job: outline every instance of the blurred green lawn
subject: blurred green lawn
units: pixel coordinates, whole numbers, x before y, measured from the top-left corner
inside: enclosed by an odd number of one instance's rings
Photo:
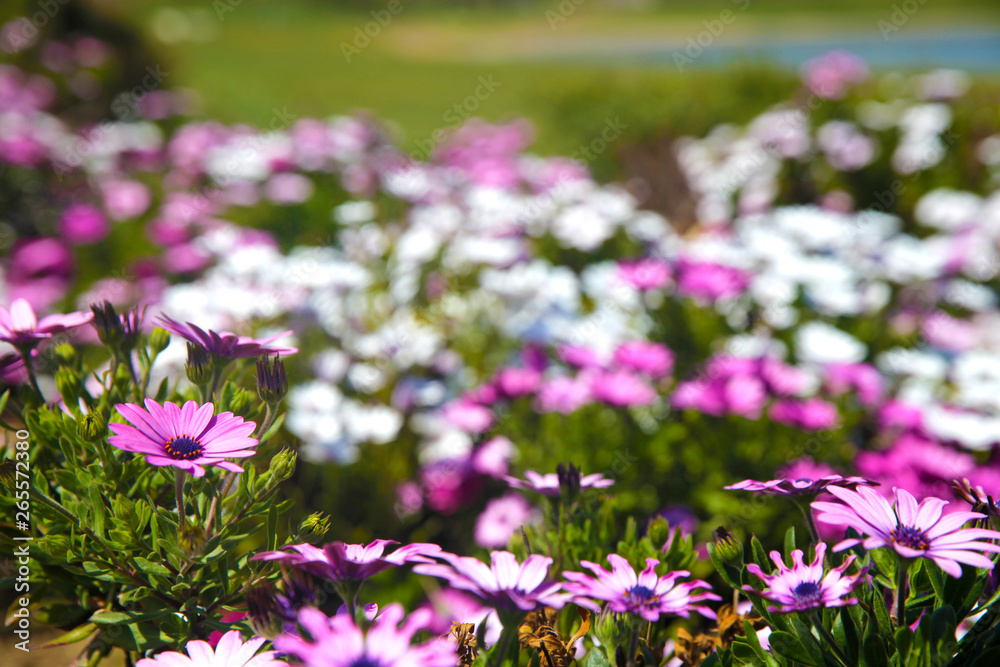
[[[705,29],[702,21],[716,19],[724,8],[738,14],[725,36],[766,39],[770,34],[798,36],[843,31],[876,31],[876,22],[889,16],[895,3],[866,0],[675,0],[650,9],[610,8],[586,0],[553,29],[545,11],[558,11],[559,2],[510,4],[504,8],[451,7],[408,0],[366,48],[346,59],[342,44],[354,42],[357,28],[372,20],[370,10],[384,10],[390,1],[354,2],[363,9],[330,2],[243,0],[188,1],[134,0],[113,5],[94,0],[94,4],[119,15],[148,35],[182,31],[187,20],[200,40],[153,44],[168,65],[168,85],[193,88],[200,98],[199,116],[268,127],[278,111],[299,117],[332,115],[367,108],[397,127],[406,147],[425,146],[435,130],[455,124],[455,104],[474,94],[483,76],[500,84],[479,102],[474,114],[493,121],[522,116],[532,120],[538,130],[536,152],[570,154],[602,129],[605,118],[621,112],[632,136],[664,126],[676,132],[702,132],[721,120],[742,121],[784,97],[794,84],[794,72],[777,73],[764,66],[678,72],[675,68],[558,60],[545,56],[554,49],[607,39],[682,40]],[[953,0],[923,4],[906,25],[906,30],[956,25],[984,27],[1000,25],[1000,4],[994,0]]]

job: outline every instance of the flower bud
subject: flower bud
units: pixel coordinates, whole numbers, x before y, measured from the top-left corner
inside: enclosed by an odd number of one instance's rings
[[[97,413],[86,413],[77,423],[77,434],[83,439],[91,443],[103,440],[107,434],[107,424],[103,417]]]
[[[239,388],[234,391],[229,403],[229,410],[238,416],[248,417],[251,409],[256,403],[256,397],[250,392],[241,388]]]
[[[79,399],[82,388],[83,389],[81,380],[75,371],[71,368],[64,366],[60,366],[56,370],[54,375],[56,386],[65,404],[76,404]]]
[[[71,365],[75,363],[77,356],[76,349],[70,343],[64,343],[57,345],[54,349],[54,353],[57,359],[64,364]]]
[[[170,344],[170,333],[161,328],[157,327],[151,331],[148,339],[150,348],[153,354],[158,354],[164,350]]]
[[[284,363],[276,356],[272,364],[266,356],[257,358],[256,367],[257,373],[256,378],[258,395],[262,401],[273,406],[280,402],[288,392],[288,383]]]
[[[560,494],[569,500],[573,500],[579,493],[581,488],[581,476],[580,469],[572,464],[566,464],[560,463],[557,467],[557,474],[560,490]]]
[[[186,373],[189,380],[194,384],[198,386],[208,385],[212,378],[212,360],[208,350],[201,346],[191,343],[187,343],[187,352]]]
[[[182,550],[186,553],[193,556],[201,552],[207,540],[204,528],[197,524],[191,521],[187,521],[178,529],[178,543]]]
[[[286,448],[278,452],[272,459],[269,466],[269,477],[267,485],[268,490],[292,475],[296,466],[297,455],[294,450]]]
[[[297,542],[312,542],[321,540],[330,529],[330,519],[321,512],[316,512],[305,518],[301,523],[298,529]]]
[[[744,560],[744,549],[742,543],[731,533],[723,527],[719,526],[713,533],[713,548],[716,555],[725,563],[737,567],[742,567]]]
[[[120,349],[125,339],[124,325],[110,302],[106,300],[101,304],[91,304],[90,308],[94,315],[92,323],[97,332],[98,337],[103,344],[115,350]]]
[[[282,596],[269,584],[265,583],[249,590],[246,596],[247,607],[250,624],[256,634],[271,639],[284,631],[285,625],[288,620],[286,605]]]
[[[669,522],[662,516],[653,520],[649,525],[647,529],[647,534],[653,546],[659,550],[668,549],[667,545],[671,538],[673,532]]]

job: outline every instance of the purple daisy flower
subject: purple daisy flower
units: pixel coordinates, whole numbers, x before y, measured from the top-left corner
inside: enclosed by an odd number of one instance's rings
[[[93,314],[78,312],[67,314],[53,314],[38,319],[28,301],[22,298],[14,299],[9,309],[0,305],[0,339],[20,349],[29,349],[37,345],[42,341],[66,330],[84,325],[93,319]]]
[[[833,474],[822,477],[814,478],[780,479],[767,481],[745,480],[723,488],[727,490],[740,490],[751,491],[757,494],[787,496],[815,496],[823,492],[828,491],[830,487],[854,488],[860,486],[878,486],[877,482],[858,476],[845,477],[838,474]]]
[[[357,627],[349,615],[327,616],[315,608],[306,608],[300,611],[298,618],[299,625],[308,633],[309,639],[296,634],[284,634],[275,638],[274,645],[278,651],[295,657],[307,667],[453,667],[458,663],[455,644],[441,637],[421,644],[412,644],[413,635],[428,626],[434,614],[428,609],[418,610],[405,619],[402,605],[392,604],[384,609],[366,632]]]
[[[525,472],[525,480],[509,476],[503,476],[504,481],[514,488],[536,492],[547,496],[556,497],[560,495],[560,481],[557,473],[543,474],[530,470]],[[600,472],[580,477],[580,490],[607,488],[614,484],[613,480],[605,478]]]
[[[854,561],[856,557],[850,556],[839,566],[824,573],[823,563],[827,545],[821,542],[816,545],[815,559],[808,566],[803,562],[804,552],[797,549],[792,552],[794,567],[787,568],[779,551],[772,551],[770,555],[778,569],[778,574],[765,574],[757,564],[748,564],[748,571],[766,583],[768,588],[762,591],[747,585],[742,588],[747,593],[757,595],[778,604],[767,608],[774,613],[787,613],[812,609],[843,606],[858,603],[855,598],[844,597],[865,581],[866,567],[856,574],[844,576],[844,572]]]
[[[990,542],[980,542],[981,539],[1000,539],[1000,532],[978,528],[966,529],[962,528],[968,521],[985,518],[983,514],[976,512],[954,512],[942,517],[946,501],[933,497],[924,499],[919,505],[913,495],[903,489],[894,488],[895,502],[891,505],[886,499],[870,488],[860,487],[855,491],[834,487],[826,489],[839,499],[841,503],[813,502],[812,507],[818,511],[817,520],[830,524],[850,527],[869,537],[862,539],[847,539],[836,545],[833,550],[838,551],[860,544],[866,549],[891,548],[903,559],[930,558],[944,571],[957,578],[962,575],[961,563],[983,568],[993,568],[994,562],[981,551],[1000,552],[1000,546]]]
[[[476,558],[459,556],[449,553],[438,554],[446,563],[425,564],[416,566],[414,572],[447,580],[452,587],[469,592],[497,609],[530,611],[542,606],[559,609],[565,604],[566,596],[560,592],[561,583],[545,583],[546,576],[553,559],[536,554],[529,557],[520,565],[513,554],[506,551],[492,551],[491,556],[492,565],[488,566]]]
[[[123,450],[146,455],[146,463],[157,466],[173,466],[198,477],[205,475],[205,465],[216,465],[232,472],[244,472],[243,468],[225,458],[252,456],[259,440],[249,437],[256,427],[255,422],[246,422],[229,411],[214,415],[214,406],[211,402],[200,406],[190,400],[182,407],[168,401],[161,405],[148,397],[145,401],[146,410],[135,404],[118,404],[115,409],[131,424],[112,423],[108,426],[115,434],[108,439],[109,443]]]
[[[286,667],[287,663],[276,659],[276,651],[256,652],[266,640],[258,636],[243,643],[241,633],[237,630],[232,630],[223,635],[214,649],[209,643],[201,640],[189,641],[184,647],[187,653],[173,652],[163,652],[152,658],[145,658],[138,661],[135,667],[268,667],[279,666]]]
[[[191,342],[202,346],[214,356],[227,359],[246,358],[269,354],[288,355],[297,353],[299,349],[290,347],[273,347],[268,344],[278,339],[294,333],[290,330],[261,339],[246,337],[229,332],[206,331],[191,323],[180,323],[162,313],[158,319],[159,326]]]
[[[581,560],[581,565],[596,574],[596,579],[579,572],[563,572],[563,576],[570,581],[564,588],[573,596],[570,600],[579,605],[599,612],[601,602],[605,602],[612,612],[636,614],[649,621],[656,622],[662,614],[673,614],[687,618],[693,610],[709,618],[716,618],[715,612],[706,606],[695,603],[707,600],[722,600],[719,596],[712,593],[707,582],[696,580],[678,583],[677,578],[690,576],[690,572],[678,570],[659,577],[654,570],[660,562],[653,558],[646,558],[646,568],[638,574],[624,558],[616,554],[609,554],[608,559],[612,566],[610,573],[598,564]]]
[[[256,554],[250,560],[281,561],[300,568],[312,574],[335,581],[363,580],[388,569],[408,563],[434,563],[425,556],[436,555],[442,551],[439,545],[427,543],[414,543],[399,548],[384,556],[385,546],[399,544],[391,540],[375,540],[369,544],[346,544],[339,541],[328,544],[321,548],[308,544],[289,545],[280,550]]]

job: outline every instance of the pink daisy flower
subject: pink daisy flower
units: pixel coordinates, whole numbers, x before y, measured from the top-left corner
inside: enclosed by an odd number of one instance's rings
[[[831,474],[823,477],[811,478],[807,477],[791,479],[787,478],[765,481],[745,480],[723,488],[727,490],[741,490],[750,491],[756,494],[788,496],[815,496],[825,491],[832,486],[851,488],[863,485],[868,486],[879,484],[862,477],[845,477],[838,474]]]
[[[312,574],[335,581],[350,580],[364,580],[382,571],[408,563],[433,563],[425,556],[438,554],[442,550],[439,545],[427,543],[413,543],[397,549],[390,554],[384,555],[385,546],[399,544],[391,540],[375,540],[368,545],[333,542],[321,548],[308,544],[289,545],[280,550],[256,554],[250,560],[281,561],[300,568]]]
[[[191,323],[180,323],[162,313],[158,319],[158,324],[165,329],[191,342],[202,346],[214,356],[226,359],[247,358],[269,354],[288,355],[297,353],[299,349],[290,347],[276,347],[269,345],[274,341],[294,333],[290,330],[261,339],[255,339],[228,332],[205,331]]]
[[[792,552],[794,567],[787,568],[779,551],[772,551],[770,555],[778,569],[777,574],[765,574],[757,564],[748,564],[748,571],[766,583],[768,588],[762,591],[747,585],[742,587],[745,592],[759,596],[778,604],[767,608],[774,613],[787,613],[813,609],[843,606],[858,603],[855,598],[844,597],[865,581],[866,568],[853,575],[844,575],[845,570],[853,563],[856,557],[850,556],[838,567],[825,572],[823,563],[827,545],[821,542],[816,547],[815,559],[807,566],[803,560],[804,552],[797,549]]]
[[[659,577],[654,570],[660,562],[653,558],[646,558],[647,567],[638,574],[624,558],[616,554],[609,554],[608,559],[612,566],[610,573],[598,564],[581,560],[581,565],[596,574],[596,579],[579,572],[564,572],[563,576],[571,582],[564,585],[566,590],[573,595],[572,602],[599,612],[601,602],[606,602],[611,612],[636,614],[649,621],[656,622],[662,614],[672,614],[688,618],[692,610],[710,618],[715,618],[717,614],[709,608],[695,603],[707,600],[722,600],[719,596],[711,592],[709,583],[699,580],[678,583],[677,578],[689,576],[691,572],[678,570]]]
[[[542,474],[531,470],[525,472],[525,480],[506,475],[502,477],[511,487],[523,490],[533,491],[547,496],[556,497],[560,496],[560,479],[557,473]],[[580,477],[580,490],[608,488],[614,484],[614,480],[605,478],[600,472]]]
[[[540,606],[546,606],[558,609],[565,605],[565,595],[560,593],[561,583],[545,583],[546,576],[553,559],[536,554],[530,556],[520,565],[513,554],[506,551],[492,551],[491,555],[492,565],[488,566],[476,558],[459,556],[449,553],[441,553],[438,557],[448,562],[414,566],[414,572],[447,580],[452,587],[472,593],[494,608],[510,611],[516,610],[531,611]]]
[[[817,520],[830,524],[851,527],[868,537],[864,539],[847,539],[836,545],[833,550],[840,551],[859,544],[869,550],[884,547],[891,548],[903,559],[928,558],[935,562],[942,570],[955,577],[963,575],[959,563],[992,569],[995,564],[982,551],[1000,552],[1000,546],[981,539],[1000,539],[1000,532],[977,528],[961,528],[970,521],[986,517],[978,512],[954,512],[943,516],[943,509],[949,503],[937,498],[926,498],[918,505],[915,497],[905,490],[894,487],[895,501],[892,505],[876,491],[866,487],[859,487],[856,491],[828,486],[827,491],[837,497],[842,503],[813,502],[812,507],[818,511]]]
[[[274,647],[283,653],[294,656],[307,667],[454,667],[458,661],[455,644],[443,638],[433,639],[421,644],[412,644],[413,636],[428,625],[434,615],[428,609],[418,610],[405,619],[402,605],[392,604],[384,609],[366,632],[357,627],[349,615],[327,616],[315,608],[306,608],[300,611],[298,618],[299,624],[308,633],[308,637],[292,634],[279,635],[274,641]]]
[[[28,301],[22,298],[14,299],[9,309],[0,305],[0,339],[20,349],[31,348],[39,344],[42,340],[49,339],[55,334],[84,325],[93,319],[93,313],[76,312],[68,314],[53,314],[38,319]]]
[[[162,405],[151,399],[145,399],[146,410],[135,404],[118,404],[115,409],[131,424],[111,423],[109,427],[115,435],[109,437],[109,443],[123,450],[146,455],[146,463],[157,466],[173,466],[198,477],[205,476],[205,465],[216,465],[232,472],[244,472],[243,468],[225,458],[252,456],[259,440],[249,437],[256,427],[255,422],[246,422],[229,411],[214,415],[214,405],[210,402],[200,406],[190,400],[182,407],[168,401]]]
[[[231,630],[222,636],[214,650],[209,643],[201,640],[190,641],[184,646],[187,654],[176,652],[163,652],[152,658],[145,658],[138,661],[135,667],[269,667],[280,666],[284,667],[288,664],[276,659],[276,651],[256,652],[266,640],[260,636],[243,642],[239,630]]]

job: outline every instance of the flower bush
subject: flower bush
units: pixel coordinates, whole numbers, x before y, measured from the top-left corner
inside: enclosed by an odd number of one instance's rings
[[[578,161],[530,156],[527,124],[469,121],[424,161],[405,155],[385,126],[369,118],[297,119],[266,132],[183,118],[168,102],[95,127],[76,127],[51,93],[66,74],[0,66],[0,157],[4,200],[12,202],[0,306],[4,512],[0,539],[9,550],[30,549],[28,572],[9,579],[11,615],[62,631],[50,644],[79,643],[87,665],[123,651],[127,664],[412,666],[529,664],[634,667],[641,665],[988,665],[997,661],[999,597],[993,571],[999,549],[1000,358],[992,331],[998,321],[1000,120],[971,112],[996,91],[953,71],[880,79],[847,53],[809,63],[797,96],[742,127],[729,126],[678,143],[677,161],[697,200],[699,226],[683,235],[619,186],[598,184]],[[67,72],[99,71],[101,61],[76,55]]]

